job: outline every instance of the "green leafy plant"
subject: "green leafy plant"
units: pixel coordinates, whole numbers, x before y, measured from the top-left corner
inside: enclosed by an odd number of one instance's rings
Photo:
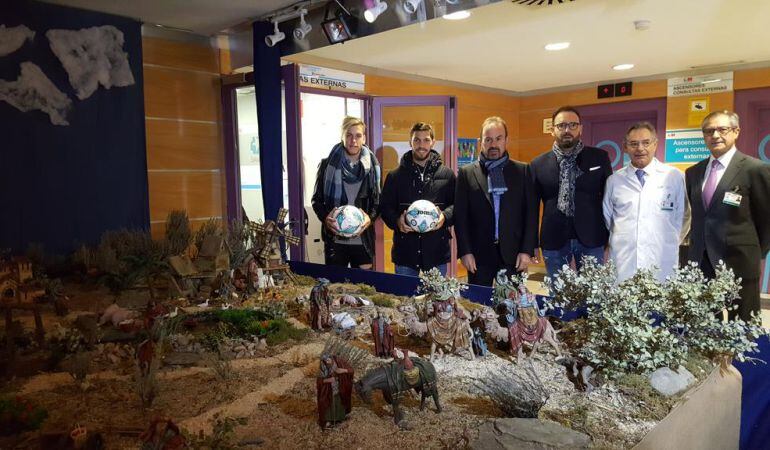
[[[42,424],[48,416],[47,411],[18,396],[10,398],[6,397],[0,398],[0,436],[7,436],[17,434],[26,431],[39,429]]]
[[[768,333],[761,326],[759,316],[746,323],[739,319],[726,322],[721,321],[722,309],[734,309],[733,301],[738,297],[739,283],[732,272],[720,261],[714,279],[707,281],[695,263],[680,268],[665,282],[658,282],[650,270],[640,270],[632,277],[616,286],[615,269],[611,262],[604,265],[598,264],[594,258],[585,257],[582,272],[576,273],[566,266],[545,283],[553,294],[548,306],[572,309],[583,308],[587,311],[584,326],[577,342],[579,355],[614,379],[628,373],[647,373],[664,366],[675,368],[686,362],[690,351],[695,351],[712,358],[733,357],[741,361],[752,359],[747,355],[757,350],[756,338]]]

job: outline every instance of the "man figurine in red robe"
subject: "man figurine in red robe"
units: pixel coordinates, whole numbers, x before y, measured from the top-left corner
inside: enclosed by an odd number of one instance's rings
[[[374,352],[377,357],[385,358],[390,357],[394,347],[394,338],[389,319],[378,310],[377,311],[377,316],[372,320],[371,327],[371,331],[375,346]]]
[[[318,424],[322,429],[331,427],[345,420],[346,415],[350,413],[354,371],[346,359],[340,356],[334,356],[326,353],[321,355],[320,371],[316,381],[317,390]]]

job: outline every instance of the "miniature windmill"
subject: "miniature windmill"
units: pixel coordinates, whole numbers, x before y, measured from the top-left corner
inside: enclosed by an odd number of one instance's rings
[[[287,209],[281,208],[275,221],[269,220],[262,223],[251,222],[249,226],[253,234],[254,250],[254,255],[260,267],[268,268],[282,265],[279,238],[283,237],[288,245],[299,245],[300,239],[292,234],[287,228],[286,218],[288,213]]]

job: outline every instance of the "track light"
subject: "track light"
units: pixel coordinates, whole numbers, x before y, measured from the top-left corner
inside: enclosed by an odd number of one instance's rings
[[[272,47],[285,38],[285,34],[278,29],[278,20],[273,20],[274,28],[274,34],[265,37],[265,42],[268,47]]]
[[[376,0],[373,6],[367,9],[364,13],[364,17],[367,22],[372,23],[376,20],[378,16],[386,10],[388,6],[386,2],[380,0]]]
[[[406,13],[410,14],[414,14],[418,9],[422,1],[423,0],[404,0],[403,3],[403,8]]]
[[[294,29],[293,34],[296,40],[300,40],[304,39],[309,34],[313,27],[305,21],[305,16],[307,13],[307,9],[302,9],[299,11],[300,17],[300,24]]]

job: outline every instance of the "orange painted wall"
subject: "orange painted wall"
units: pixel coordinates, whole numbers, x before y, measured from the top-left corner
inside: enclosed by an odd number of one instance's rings
[[[164,234],[166,216],[170,210],[186,209],[194,227],[213,217],[225,218],[226,202],[219,65],[219,52],[211,47],[156,38],[143,37],[146,137],[151,227],[154,237]]]

